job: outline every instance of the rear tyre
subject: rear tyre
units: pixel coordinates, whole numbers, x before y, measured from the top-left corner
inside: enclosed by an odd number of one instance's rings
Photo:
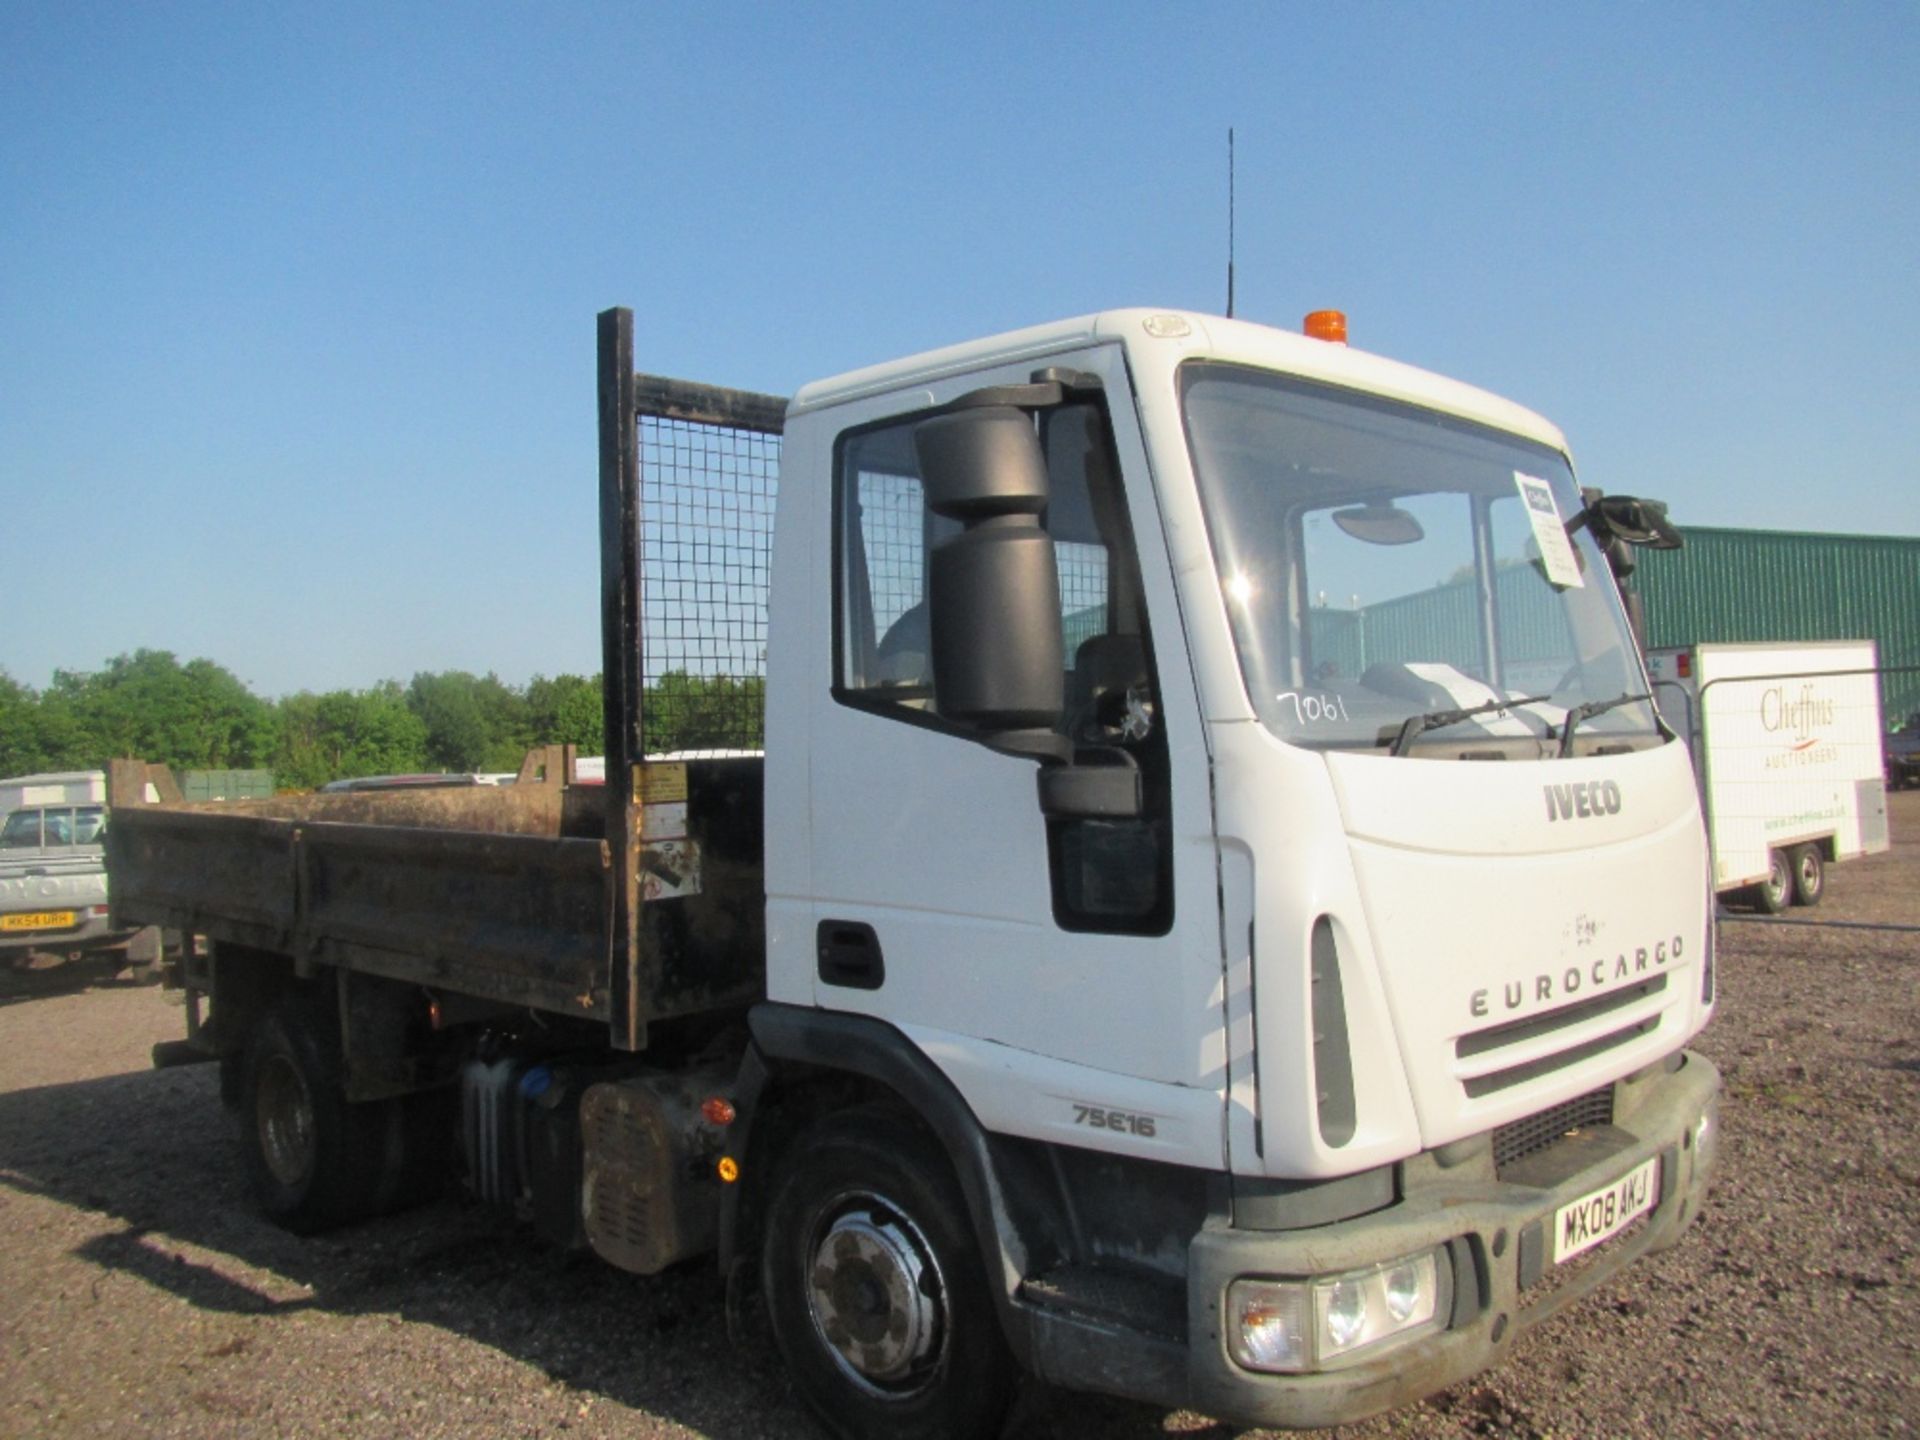
[[[848,1111],[818,1126],[792,1149],[792,1169],[769,1206],[761,1278],[774,1333],[798,1390],[826,1428],[848,1440],[952,1440],[998,1433],[1014,1394],[1017,1370],[1005,1344],[965,1206],[944,1154],[915,1127],[876,1107]]]
[[[289,997],[263,1017],[251,1035],[241,1063],[239,1119],[247,1172],[257,1203],[270,1220],[302,1235],[368,1217],[392,1205],[402,1145],[401,1112],[392,1102],[348,1103],[341,1082],[339,1032],[328,1005],[305,997]]]
[[[1792,874],[1792,901],[1795,905],[1811,906],[1819,904],[1824,892],[1824,863],[1822,851],[1817,844],[1809,843],[1793,847],[1788,856]]]
[[[1777,915],[1783,912],[1791,902],[1793,890],[1793,875],[1786,856],[1779,850],[1769,850],[1768,855],[1768,876],[1763,880],[1747,889],[1747,898],[1754,908],[1764,914]]]

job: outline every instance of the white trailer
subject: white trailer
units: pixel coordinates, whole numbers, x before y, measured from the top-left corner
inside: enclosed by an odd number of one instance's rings
[[[1876,648],[1871,640],[1822,642],[1708,644],[1651,650],[1646,661],[1658,703],[1667,721],[1686,738],[1694,760],[1710,834],[1715,889],[1773,914],[1792,904],[1815,905],[1824,891],[1825,865],[1888,849]]]

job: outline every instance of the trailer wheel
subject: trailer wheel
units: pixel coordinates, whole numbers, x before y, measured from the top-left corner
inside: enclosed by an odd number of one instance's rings
[[[1747,888],[1747,897],[1754,908],[1764,914],[1777,915],[1783,912],[1791,902],[1793,891],[1793,873],[1786,856],[1780,850],[1769,850],[1768,855],[1768,873],[1767,878]]]
[[[798,1390],[829,1430],[850,1440],[949,1440],[997,1433],[1014,1393],[1015,1365],[1006,1347],[964,1205],[945,1156],[922,1134],[881,1108],[844,1111],[806,1136],[790,1151],[793,1167],[769,1207],[762,1263],[763,1290],[777,1340]]]
[[[239,1120],[248,1173],[257,1202],[268,1217],[286,1229],[304,1234],[367,1217],[386,1208],[393,1195],[401,1114],[391,1102],[349,1104],[341,1084],[337,1026],[327,1005],[296,997],[283,1002],[263,1017],[251,1035],[241,1066]]]
[[[1792,902],[1797,905],[1810,906],[1819,904],[1824,892],[1824,864],[1822,851],[1817,844],[1807,843],[1795,847],[1788,853],[1792,876]]]

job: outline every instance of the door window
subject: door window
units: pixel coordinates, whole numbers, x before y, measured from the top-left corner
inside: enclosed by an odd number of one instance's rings
[[[1059,578],[1065,705],[1059,730],[1074,749],[1117,749],[1142,770],[1147,814],[1136,820],[1053,819],[1048,822],[1056,917],[1066,929],[1162,934],[1171,921],[1168,755],[1155,712],[1150,635],[1105,407],[1081,401],[1041,411],[1036,422],[1048,468],[1049,504],[1040,519],[1054,546]],[[836,604],[835,693],[843,702],[916,724],[954,730],[938,718],[927,599],[928,557],[934,548],[960,533],[961,525],[928,511],[912,438],[923,413],[847,435],[841,440],[836,487]]]

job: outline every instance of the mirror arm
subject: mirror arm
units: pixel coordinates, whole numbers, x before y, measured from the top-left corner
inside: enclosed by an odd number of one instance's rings
[[[1034,371],[1029,383],[985,387],[964,393],[932,414],[938,415],[992,406],[1010,406],[1032,412],[1055,408],[1091,393],[1099,393],[1102,387],[1098,376],[1064,367],[1054,366]]]

